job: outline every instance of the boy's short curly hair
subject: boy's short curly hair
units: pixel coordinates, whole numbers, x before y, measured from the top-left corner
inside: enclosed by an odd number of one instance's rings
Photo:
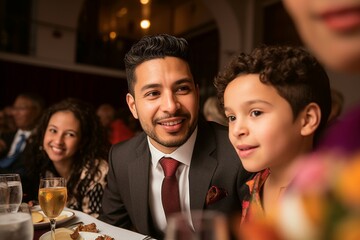
[[[214,84],[217,90],[217,95],[223,107],[224,101],[224,92],[228,84],[240,75],[249,74],[259,74],[260,81],[265,84],[273,86],[277,90],[278,94],[286,100],[290,104],[293,114],[295,120],[301,110],[311,102],[318,104],[321,110],[321,120],[315,136],[315,140],[319,134],[326,126],[327,120],[331,110],[331,99],[329,79],[325,70],[315,58],[307,51],[303,47],[281,46],[266,46],[264,45],[255,49],[249,54],[242,53],[234,58],[230,63],[215,79]]]

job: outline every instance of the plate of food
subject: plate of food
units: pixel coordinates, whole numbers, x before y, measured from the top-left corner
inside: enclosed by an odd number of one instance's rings
[[[74,230],[69,229],[65,228],[57,228],[55,231],[55,236],[56,240],[95,240],[99,237],[101,237],[101,235],[100,233],[88,232],[78,232],[78,234],[76,235],[74,235]],[[51,232],[49,231],[40,236],[39,240],[51,240]]]
[[[46,216],[43,211],[39,210],[35,210],[31,212],[32,214],[32,221],[35,228],[36,229],[42,228],[45,227],[49,227],[50,223],[49,222],[49,218],[47,217]],[[72,211],[67,210],[63,210],[61,214],[56,218],[55,217],[57,225],[58,224],[61,224],[66,222],[72,219],[75,215],[76,214]]]
[[[115,239],[111,237],[103,234],[99,233],[99,230],[97,228],[95,223],[90,223],[92,224],[83,225],[81,224],[77,227],[73,229],[63,228],[57,228],[55,231],[55,236],[57,240],[111,240]],[[39,240],[51,240],[51,232],[49,231],[40,236]]]

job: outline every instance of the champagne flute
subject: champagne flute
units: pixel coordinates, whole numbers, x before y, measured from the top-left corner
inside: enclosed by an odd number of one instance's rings
[[[23,194],[22,190],[22,186],[20,176],[19,174],[0,174],[1,177],[6,179],[8,187],[8,211],[14,213],[18,212],[18,209],[22,201]]]
[[[46,178],[40,179],[39,194],[38,194],[40,206],[46,216],[49,218],[51,227],[51,240],[55,240],[55,234],[56,222],[55,218],[58,217],[63,210],[65,206],[67,199],[67,195],[66,182],[64,178],[59,177],[57,178]]]

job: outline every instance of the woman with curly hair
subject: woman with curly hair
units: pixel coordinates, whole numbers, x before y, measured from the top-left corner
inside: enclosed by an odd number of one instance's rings
[[[59,176],[63,177],[67,180],[68,198],[67,207],[82,211],[97,218],[101,207],[101,201],[104,188],[106,184],[106,177],[108,170],[108,164],[106,160],[108,152],[107,142],[104,138],[103,131],[94,109],[88,104],[80,100],[70,98],[62,101],[50,107],[44,114],[41,120],[36,133],[32,139],[32,150],[29,151],[30,159],[29,174],[33,176],[38,180],[41,177],[52,177]]]

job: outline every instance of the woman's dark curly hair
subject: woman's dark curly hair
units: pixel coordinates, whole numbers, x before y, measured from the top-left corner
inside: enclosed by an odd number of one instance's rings
[[[318,139],[319,135],[326,126],[327,120],[331,110],[331,96],[329,79],[324,69],[314,57],[301,47],[281,46],[264,46],[255,49],[249,54],[242,53],[234,58],[230,63],[215,79],[214,84],[217,90],[217,95],[223,107],[224,101],[224,92],[228,84],[240,75],[249,74],[259,74],[260,81],[265,84],[273,86],[281,97],[288,101],[292,109],[294,120],[305,107],[312,102],[318,104],[321,110],[321,120],[318,128],[316,131],[314,139]]]
[[[78,149],[73,157],[72,170],[71,175],[67,183],[68,192],[69,198],[75,196],[78,200],[80,196],[76,196],[75,193],[76,184],[78,184],[83,168],[87,165],[89,177],[93,179],[97,174],[101,174],[99,167],[99,161],[95,160],[107,159],[107,156],[109,147],[101,125],[94,109],[90,104],[80,100],[72,98],[68,98],[48,108],[42,117],[35,133],[31,139],[30,145],[32,146],[32,155],[30,165],[30,175],[34,176],[39,175],[44,176],[46,171],[49,170],[58,175],[51,160],[43,149],[43,142],[46,130],[50,119],[56,112],[69,111],[74,114],[75,118],[79,120],[80,124],[81,137]]]

